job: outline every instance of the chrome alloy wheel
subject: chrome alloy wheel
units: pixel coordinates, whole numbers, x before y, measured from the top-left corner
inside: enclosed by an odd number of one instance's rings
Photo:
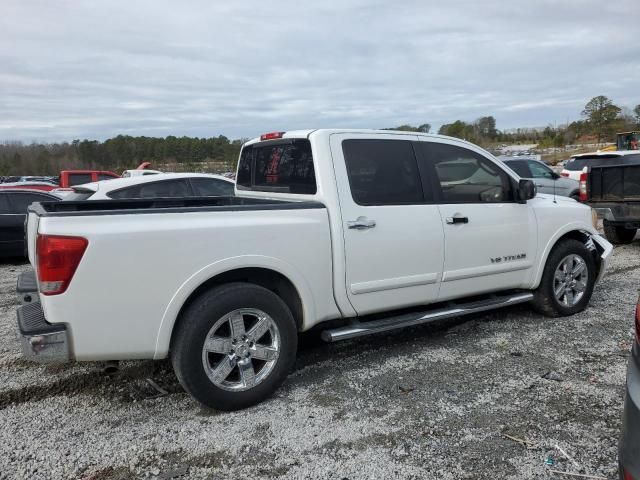
[[[215,386],[230,391],[244,391],[256,386],[260,383],[271,373],[278,359],[280,348],[280,336],[277,325],[271,317],[262,310],[247,308],[232,311],[218,320],[209,331],[203,344],[202,357],[203,366],[208,377]]]
[[[588,282],[588,269],[585,260],[577,254],[571,254],[562,259],[555,271],[553,285],[554,294],[559,303],[568,307],[573,307],[581,300],[584,295]]]

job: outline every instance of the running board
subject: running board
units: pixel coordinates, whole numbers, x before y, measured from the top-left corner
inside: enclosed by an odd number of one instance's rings
[[[355,321],[342,327],[322,331],[321,336],[325,342],[334,342],[358,337],[436,321],[495,309],[511,305],[528,302],[533,299],[533,294],[529,292],[507,294],[496,294],[484,299],[465,303],[459,302],[455,303],[451,302],[444,307],[434,309],[429,311],[417,312],[365,322]]]

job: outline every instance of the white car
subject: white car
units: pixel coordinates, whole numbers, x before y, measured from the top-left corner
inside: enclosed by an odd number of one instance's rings
[[[267,398],[284,380],[295,362],[298,333],[318,327],[325,341],[332,342],[527,302],[547,316],[568,316],[586,309],[596,284],[605,271],[613,247],[596,229],[597,218],[589,207],[568,198],[537,194],[533,181],[521,178],[482,148],[456,138],[409,132],[339,129],[271,132],[244,144],[240,154],[235,197],[175,198],[146,203],[130,201],[36,203],[30,207],[27,222],[29,260],[36,270],[20,274],[17,288],[26,303],[16,312],[25,357],[37,361],[77,361],[171,358],[177,377],[187,392],[205,405],[226,411],[244,408]],[[106,308],[96,308],[96,301],[106,295],[112,300]],[[108,189],[124,180],[109,180]]]
[[[64,201],[79,200],[100,200],[146,198],[176,198],[204,196],[223,196],[234,195],[235,181],[219,175],[191,173],[164,173],[155,175],[136,176],[90,183],[73,187],[73,193],[64,196]]]
[[[607,151],[579,154],[573,156],[565,162],[561,175],[561,176],[575,180],[580,182],[582,173],[587,171],[588,167],[595,166],[601,166],[620,158],[629,155],[638,155],[638,150],[626,150],[622,151]]]

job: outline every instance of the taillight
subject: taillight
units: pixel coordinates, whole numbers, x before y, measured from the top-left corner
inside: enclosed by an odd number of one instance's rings
[[[587,200],[587,172],[583,172],[580,174],[579,187],[579,200],[583,202]]]
[[[278,139],[282,138],[283,136],[286,132],[269,132],[271,133],[266,133],[261,135],[260,138],[261,141],[267,140]]]
[[[38,235],[36,246],[38,280],[40,293],[44,295],[56,295],[65,292],[69,285],[85,251],[88,244],[87,239],[79,237],[48,235]]]
[[[564,172],[564,171],[559,174],[563,177],[569,177],[570,175],[568,172]]]
[[[633,476],[630,473],[623,469],[623,480],[634,480]]]

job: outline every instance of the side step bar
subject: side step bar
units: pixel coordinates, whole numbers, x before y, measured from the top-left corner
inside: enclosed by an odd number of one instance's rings
[[[528,302],[533,299],[533,294],[529,292],[519,292],[517,293],[492,295],[486,299],[473,301],[465,303],[461,302],[454,303],[452,302],[445,306],[428,311],[417,312],[376,320],[361,322],[357,320],[345,326],[322,331],[321,338],[328,343],[392,330],[436,321],[495,309],[511,305]]]

